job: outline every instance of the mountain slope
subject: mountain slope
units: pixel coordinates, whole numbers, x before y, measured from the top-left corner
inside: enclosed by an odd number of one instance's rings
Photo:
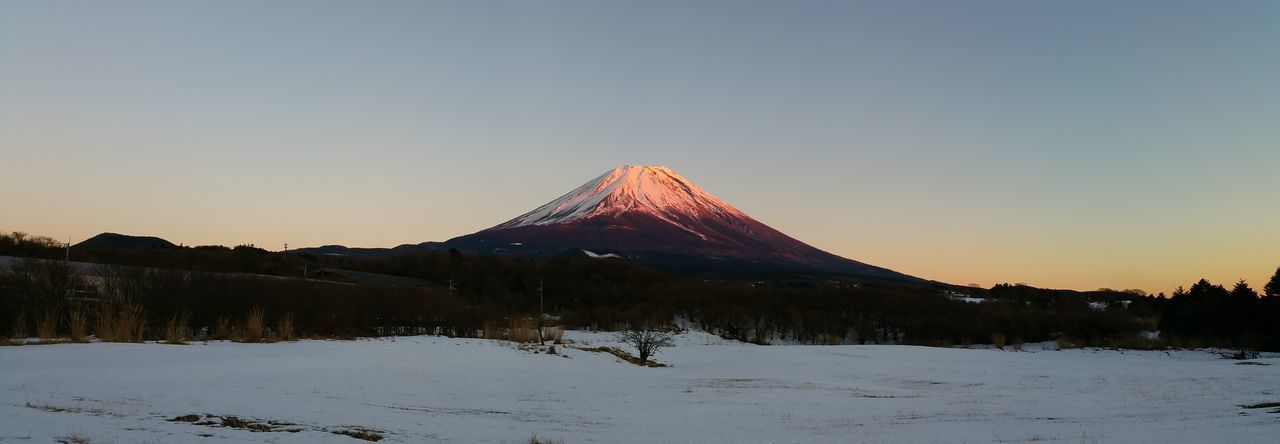
[[[743,268],[854,274],[860,277],[904,281],[920,281],[915,278],[885,269],[833,255],[790,237],[756,220],[707,192],[667,168],[659,166],[623,166],[607,172],[559,198],[515,218],[486,230],[449,240],[442,246],[471,252],[549,256],[571,249],[617,252],[633,260],[662,268],[716,267],[728,269]]]

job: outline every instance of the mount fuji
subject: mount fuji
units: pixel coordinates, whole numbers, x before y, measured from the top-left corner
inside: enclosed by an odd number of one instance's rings
[[[661,269],[689,274],[817,273],[851,275],[858,278],[904,282],[925,282],[920,279],[825,252],[786,235],[758,221],[700,188],[675,172],[663,166],[621,166],[605,173],[547,204],[491,228],[446,241],[440,246],[474,253],[547,257],[571,253],[593,257],[621,257]]]

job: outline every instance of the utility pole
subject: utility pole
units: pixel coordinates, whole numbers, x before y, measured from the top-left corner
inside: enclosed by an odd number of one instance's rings
[[[67,242],[66,245],[66,257],[65,261],[69,263],[69,254],[71,246],[71,237],[69,237]]]

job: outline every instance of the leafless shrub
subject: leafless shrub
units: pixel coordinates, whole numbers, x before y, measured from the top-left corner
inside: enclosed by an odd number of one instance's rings
[[[667,332],[645,328],[640,329],[633,329],[621,331],[617,335],[618,341],[628,345],[636,349],[640,360],[640,365],[645,365],[651,357],[664,348],[674,346],[674,339],[673,335]]]
[[[1006,336],[1002,333],[996,333],[992,335],[992,342],[994,346],[998,349],[1003,350],[1006,344]]]
[[[1012,346],[1014,351],[1022,351],[1024,343],[1022,336],[1014,336],[1012,342]]]
[[[64,311],[68,297],[82,281],[69,263],[59,260],[25,259],[16,259],[10,265],[9,270],[12,283],[24,297],[23,305],[29,308],[31,314],[35,316],[37,335],[47,339],[57,335],[59,317]]]
[[[96,267],[97,274],[102,277],[102,283],[100,287],[100,297],[110,305],[126,305],[139,303],[146,289],[151,283],[153,276],[150,276],[146,268],[121,265],[102,264]]]

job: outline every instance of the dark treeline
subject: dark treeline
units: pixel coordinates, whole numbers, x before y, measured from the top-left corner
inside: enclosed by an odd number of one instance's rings
[[[68,250],[65,243],[47,237],[16,233],[0,233],[0,255],[46,259],[68,259],[82,262],[197,271],[245,273],[283,276],[288,275],[301,275],[303,262],[299,258],[272,252],[249,244],[230,247],[215,245],[167,248],[72,248]]]
[[[1129,347],[1212,346],[1280,350],[1280,274],[1267,284],[1264,298],[1242,283],[1231,290],[1203,281],[1168,298],[1113,291],[1077,293],[1001,284],[989,290],[808,280],[757,282],[696,280],[673,277],[626,261],[565,257],[542,261],[462,254],[456,251],[418,252],[388,257],[355,258],[336,256],[286,255],[250,248],[203,247],[156,250],[72,251],[72,260],[129,265],[97,266],[93,273],[78,272],[58,260],[66,255],[60,244],[49,239],[0,235],[0,254],[52,259],[44,261],[15,261],[9,273],[0,273],[0,336],[51,329],[68,331],[74,313],[115,313],[127,306],[141,312],[143,337],[160,338],[166,324],[179,316],[194,331],[218,332],[243,324],[255,306],[265,312],[267,326],[287,317],[301,336],[344,337],[401,334],[437,334],[465,337],[479,336],[489,327],[535,316],[541,306],[568,328],[615,329],[628,325],[662,325],[684,319],[725,337],[760,343],[779,340],[803,343],[899,343],[943,346],[985,343],[1008,344],[1056,340],[1065,345]],[[312,271],[330,268],[418,278],[433,282],[434,286],[379,286],[301,278],[303,266]],[[230,272],[275,275],[284,277],[234,275]],[[983,303],[966,302],[962,297],[982,297]],[[1159,340],[1143,333],[1160,330]]]
[[[1263,298],[1244,281],[1237,282],[1230,290],[1203,279],[1191,286],[1189,290],[1178,289],[1164,305],[1159,326],[1160,330],[1169,336],[1189,343],[1249,347],[1265,350],[1280,350],[1280,268],[1265,286]]]

